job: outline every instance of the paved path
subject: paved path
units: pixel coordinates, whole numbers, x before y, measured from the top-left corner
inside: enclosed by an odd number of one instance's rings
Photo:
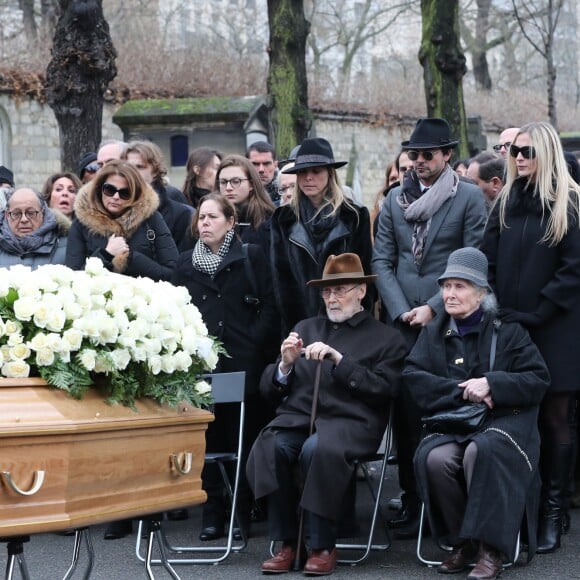
[[[415,541],[394,541],[390,550],[384,553],[373,553],[365,563],[356,567],[340,566],[333,575],[334,579],[395,579],[408,580],[423,579],[442,580],[443,576],[419,563],[415,555]],[[572,510],[572,532],[563,538],[563,548],[555,554],[535,557],[530,566],[519,565],[504,572],[501,578],[507,580],[557,580],[580,579],[580,510]],[[234,554],[222,564],[215,566],[202,565],[176,566],[176,570],[182,580],[193,579],[238,580],[264,578],[259,571],[260,562],[267,557],[268,544],[265,523],[255,525],[247,549],[242,553]],[[135,537],[114,541],[103,541],[104,525],[92,528],[92,535],[95,551],[95,566],[90,580],[130,580],[147,578],[144,566],[135,556],[134,545]],[[50,534],[42,534],[33,537],[25,547],[25,553],[31,580],[61,580],[69,566],[73,545],[73,538]],[[199,508],[190,510],[191,518],[185,522],[171,522],[167,525],[173,540],[183,545],[191,544],[196,540],[199,532]],[[396,474],[394,468],[389,468],[384,498],[392,497],[397,493]],[[171,578],[163,569],[156,567],[154,571],[156,580]],[[6,550],[0,545],[0,570],[4,570],[6,563]],[[439,554],[428,537],[425,545],[434,557]],[[84,553],[74,579],[81,579]],[[299,572],[282,576],[290,580],[303,577]],[[369,507],[361,492],[362,511]],[[384,532],[380,527],[377,539],[384,538]],[[453,579],[465,578],[464,574],[458,574]],[[16,572],[13,578],[21,578]]]

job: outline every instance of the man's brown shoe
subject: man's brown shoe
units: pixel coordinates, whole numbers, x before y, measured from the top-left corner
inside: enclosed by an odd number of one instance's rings
[[[477,548],[471,541],[467,541],[454,548],[450,556],[438,566],[437,571],[446,574],[452,574],[464,571],[474,559],[477,553]]]
[[[314,575],[314,576],[331,574],[335,570],[337,559],[337,551],[335,547],[331,550],[313,550],[310,555],[304,567],[303,572],[306,575]]]
[[[502,569],[502,559],[500,553],[487,544],[482,543],[480,547],[479,556],[479,560],[468,576],[466,580],[495,580],[500,576]]]
[[[289,572],[292,568],[295,559],[296,553],[293,547],[285,544],[278,553],[272,558],[263,562],[261,568],[262,573],[267,574],[276,574]]]

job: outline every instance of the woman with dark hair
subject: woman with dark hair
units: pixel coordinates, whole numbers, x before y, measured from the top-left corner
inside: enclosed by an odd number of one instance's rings
[[[234,204],[238,217],[237,228],[242,242],[260,244],[266,254],[269,250],[270,236],[270,219],[275,209],[274,205],[266,191],[258,174],[252,163],[246,158],[239,155],[229,155],[222,160],[218,169],[216,177],[216,189]]]
[[[66,265],[76,270],[84,269],[87,258],[94,256],[100,258],[106,267],[115,272],[135,277],[146,276],[156,280],[170,280],[178,255],[178,251],[167,225],[158,211],[159,199],[156,193],[143,179],[137,169],[127,162],[115,160],[106,164],[91,182],[79,192],[75,204],[76,219],[70,230],[66,256]]]
[[[186,179],[183,188],[183,192],[188,202],[195,208],[197,208],[200,198],[214,190],[214,186],[217,170],[222,159],[222,154],[218,151],[209,147],[200,147],[193,150],[189,155],[186,167]]]
[[[264,367],[275,358],[279,337],[278,318],[267,260],[259,245],[248,244],[245,249],[235,233],[236,213],[234,205],[223,195],[215,192],[201,198],[193,225],[193,233],[197,241],[193,249],[181,254],[171,280],[173,284],[185,286],[189,290],[193,303],[199,308],[210,335],[217,337],[223,344],[228,354],[220,356],[216,372],[246,371],[246,375],[244,447],[245,458],[260,430],[270,419],[269,409],[258,393],[259,380]],[[203,507],[201,541],[209,541],[223,536],[226,517],[223,484],[216,465],[206,465],[202,474],[203,487],[209,496]],[[206,435],[207,451],[236,450],[238,413],[222,405],[216,411],[216,421],[210,424]],[[241,483],[238,508],[238,527],[248,534],[252,496],[244,474]],[[239,529],[234,532],[236,538],[240,539],[242,533]]]
[[[346,196],[339,180],[336,169],[345,165],[347,161],[335,161],[331,145],[327,140],[319,138],[305,140],[300,147],[294,166],[283,171],[297,174],[297,186],[295,194],[289,204],[277,208],[272,218],[271,255],[274,289],[283,321],[283,333],[287,334],[298,321],[317,315],[323,304],[317,291],[307,286],[308,280],[320,278],[327,259],[330,254],[355,253],[360,257],[365,273],[371,274],[370,262],[372,250],[369,211]]]
[[[50,176],[45,183],[42,190],[42,194],[48,205],[52,209],[58,210],[71,220],[74,216],[74,202],[79,189],[82,187],[82,183],[75,174],[68,172],[57,173]]]
[[[489,217],[484,238],[484,250],[489,260],[490,271],[489,278],[503,309],[501,313],[504,321],[519,322],[526,327],[546,362],[551,376],[551,386],[543,400],[540,411],[542,498],[537,553],[553,552],[559,548],[563,525],[567,524],[565,495],[574,459],[574,422],[576,394],[580,391],[580,359],[577,346],[578,332],[580,325],[580,187],[569,174],[558,134],[548,122],[534,122],[521,126],[509,148],[506,180]]]

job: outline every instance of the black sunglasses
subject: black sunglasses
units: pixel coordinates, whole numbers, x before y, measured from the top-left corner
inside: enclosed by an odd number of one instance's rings
[[[406,153],[408,157],[411,161],[416,161],[419,157],[420,154],[425,161],[431,161],[434,157],[438,150],[407,150]]]
[[[536,156],[536,151],[534,147],[530,146],[519,147],[512,144],[510,147],[510,155],[515,158],[521,153],[524,159],[534,159]]]
[[[110,197],[114,197],[114,195],[118,193],[120,199],[125,200],[129,200],[131,197],[130,189],[126,188],[118,188],[113,185],[109,183],[104,183],[102,187],[102,192],[105,196]]]

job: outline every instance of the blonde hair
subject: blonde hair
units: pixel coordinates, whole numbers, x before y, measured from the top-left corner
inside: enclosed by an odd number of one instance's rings
[[[332,210],[328,217],[334,216],[340,209],[343,205],[357,216],[357,222],[359,217],[359,213],[356,207],[350,198],[345,195],[335,167],[325,166],[329,174],[328,185],[323,200],[323,202],[317,210],[314,217],[321,213],[327,206],[331,206]],[[297,222],[300,221],[300,197],[305,195],[299,186],[297,181],[294,193],[289,204],[296,216]]]
[[[580,187],[572,178],[569,173],[558,134],[551,124],[544,122],[533,122],[525,125],[520,128],[514,140],[521,134],[529,134],[531,145],[535,150],[536,171],[528,178],[527,186],[532,186],[540,201],[544,216],[548,215],[546,232],[541,241],[551,246],[558,244],[567,233],[569,226],[569,210],[574,214],[576,227],[580,227]],[[516,159],[509,154],[507,162],[507,174],[505,184],[498,197],[500,225],[502,229],[506,227],[506,211],[514,182],[518,178]]]

